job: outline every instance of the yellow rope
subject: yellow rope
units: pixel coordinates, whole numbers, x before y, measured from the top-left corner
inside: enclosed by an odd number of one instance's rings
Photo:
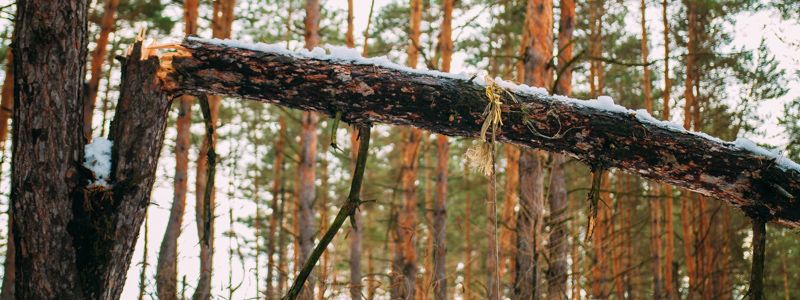
[[[488,76],[485,77],[486,85],[485,92],[489,102],[484,111],[484,120],[480,134],[481,143],[468,149],[466,155],[471,167],[483,173],[487,176],[491,176],[493,172],[492,168],[494,161],[493,145],[495,141],[498,127],[502,125],[502,100],[502,92],[509,93]],[[491,128],[491,136],[487,138],[487,133]]]

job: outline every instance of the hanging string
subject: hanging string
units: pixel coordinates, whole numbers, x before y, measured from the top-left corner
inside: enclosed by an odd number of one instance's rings
[[[492,79],[488,76],[485,77],[486,87],[485,92],[489,102],[486,107],[483,113],[484,121],[481,127],[480,138],[482,142],[468,149],[466,154],[469,163],[472,168],[482,172],[491,179],[492,191],[492,213],[494,216],[494,228],[493,237],[494,241],[495,273],[495,286],[490,288],[496,289],[498,297],[500,292],[499,257],[498,220],[497,208],[496,167],[496,153],[495,148],[496,134],[498,129],[502,124],[501,108],[502,104],[501,98],[503,93],[509,94],[514,101],[513,95],[501,87]],[[487,139],[487,133],[491,128],[491,134]]]

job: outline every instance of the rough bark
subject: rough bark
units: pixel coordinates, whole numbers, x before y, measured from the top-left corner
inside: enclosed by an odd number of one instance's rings
[[[74,217],[71,194],[83,184],[76,167],[83,159],[83,140],[82,127],[82,105],[81,100],[86,52],[87,2],[73,1],[37,3],[22,0],[17,2],[14,41],[14,111],[11,204],[11,212],[19,219],[14,224],[16,251],[16,296],[21,299],[81,298],[85,291],[74,287],[81,287],[73,239],[67,229]]]
[[[109,137],[113,141],[110,186],[86,185],[93,175],[81,166],[84,145],[82,109],[83,81],[85,60],[87,3],[81,1],[34,4],[19,0],[15,32],[15,79],[14,144],[12,168],[12,197],[16,251],[16,297],[23,299],[116,299],[120,295],[155,177],[156,164],[162,144],[169,102],[156,75],[160,60],[152,56],[141,60],[141,44],[137,43],[124,65],[119,103]]]
[[[421,130],[414,128],[406,131],[406,139],[402,146],[401,158],[402,162],[401,173],[401,183],[403,199],[403,204],[399,213],[395,232],[395,252],[393,264],[393,271],[392,294],[394,299],[412,299],[415,294],[415,282],[417,271],[417,255],[415,247],[415,234],[417,223],[417,205],[418,200],[415,183],[418,166],[418,155],[422,134]]]
[[[519,210],[517,214],[516,230],[517,234],[516,272],[513,290],[513,299],[534,299],[537,281],[536,274],[538,267],[536,263],[538,258],[536,246],[536,239],[540,237],[536,235],[536,228],[541,226],[544,211],[543,186],[544,177],[542,173],[541,159],[539,155],[533,153],[529,150],[524,150],[519,160],[520,180],[521,184],[520,191]]]
[[[193,96],[180,96],[178,103],[178,116],[176,122],[175,159],[176,163],[174,181],[174,189],[173,200],[167,225],[160,247],[157,265],[156,281],[158,298],[162,300],[177,300],[177,257],[178,239],[181,233],[183,224],[183,216],[185,212],[186,196],[188,189],[188,171],[190,139],[191,115]],[[185,0],[184,5],[184,31],[187,36],[197,32],[198,0]]]
[[[720,143],[691,134],[681,133],[638,120],[634,114],[613,112],[567,103],[545,95],[516,93],[515,98],[521,103],[507,103],[502,114],[504,124],[497,135],[498,141],[569,155],[590,164],[601,162],[608,167],[623,169],[649,179],[665,182],[723,200],[747,212],[754,212],[776,222],[793,228],[800,226],[800,204],[789,199],[800,197],[800,172],[783,169],[767,158],[729,144]],[[189,56],[173,56],[170,70],[164,70],[167,91],[173,93],[211,93],[239,97],[332,115],[341,111],[343,121],[355,123],[380,122],[398,125],[410,125],[451,136],[478,137],[486,101],[484,87],[465,80],[410,73],[369,65],[356,65],[298,58],[213,44],[191,39],[182,44]],[[536,128],[540,135],[534,134],[523,121]]]
[[[566,225],[569,214],[567,214],[567,195],[565,177],[563,171],[564,157],[560,155],[554,155],[551,164],[550,182],[548,194],[550,213],[549,221],[550,227],[548,250],[549,262],[547,272],[548,291],[547,291],[548,299],[567,299],[567,254],[568,250],[567,237],[567,233],[568,229]]]

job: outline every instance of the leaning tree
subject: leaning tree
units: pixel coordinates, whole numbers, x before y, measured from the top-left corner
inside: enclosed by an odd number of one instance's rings
[[[86,54],[87,2],[74,0],[40,2],[19,0],[14,39],[14,119],[11,199],[16,247],[16,289],[19,299],[119,299],[153,184],[171,101],[184,94],[212,94],[260,101],[333,116],[362,127],[377,123],[413,126],[444,135],[478,137],[486,118],[487,84],[502,91],[503,101],[497,112],[503,121],[497,132],[498,141],[569,155],[592,166],[597,171],[614,167],[719,199],[737,207],[755,221],[756,250],[763,251],[763,223],[772,221],[793,228],[800,227],[800,169],[795,163],[743,141],[730,143],[684,130],[640,112],[629,111],[608,101],[582,101],[544,94],[535,89],[473,77],[407,69],[380,59],[365,59],[340,49],[329,55],[312,52],[290,52],[277,46],[255,45],[189,38],[179,44],[148,48],[137,42],[123,61],[121,91],[108,139],[112,141],[110,175],[102,182],[83,164],[86,141],[83,132],[82,96]],[[756,293],[762,270],[755,259],[752,277]],[[176,49],[158,56],[155,48]]]

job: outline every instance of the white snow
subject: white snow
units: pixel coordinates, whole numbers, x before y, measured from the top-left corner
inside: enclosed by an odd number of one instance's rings
[[[487,86],[483,74],[473,75],[461,73],[456,74],[424,69],[414,69],[394,63],[384,56],[365,58],[357,50],[339,46],[327,46],[323,49],[318,47],[310,51],[306,49],[295,51],[289,50],[282,44],[251,43],[233,40],[209,39],[189,36],[188,40],[205,43],[289,56],[298,58],[322,60],[363,65],[372,65],[409,73],[468,81],[483,86]],[[728,142],[704,133],[685,130],[681,125],[669,121],[659,120],[653,117],[645,110],[632,110],[615,103],[611,96],[600,96],[596,99],[588,100],[581,100],[555,94],[552,98],[576,106],[582,106],[604,111],[634,115],[640,122],[663,128],[675,132],[694,135],[730,148],[735,148],[748,151],[754,154],[774,159],[779,168],[786,170],[792,170],[800,172],[800,164],[785,157],[778,152],[765,149],[746,139],[740,138],[733,142]],[[516,94],[525,94],[533,96],[549,96],[548,90],[540,87],[533,87],[523,84],[518,84],[498,78],[493,79],[497,85]]]
[[[96,181],[89,185],[108,186],[107,180],[110,178],[111,168],[111,154],[113,142],[107,139],[101,137],[97,137],[92,140],[92,143],[86,144],[85,147],[84,161],[83,165],[94,173]]]

